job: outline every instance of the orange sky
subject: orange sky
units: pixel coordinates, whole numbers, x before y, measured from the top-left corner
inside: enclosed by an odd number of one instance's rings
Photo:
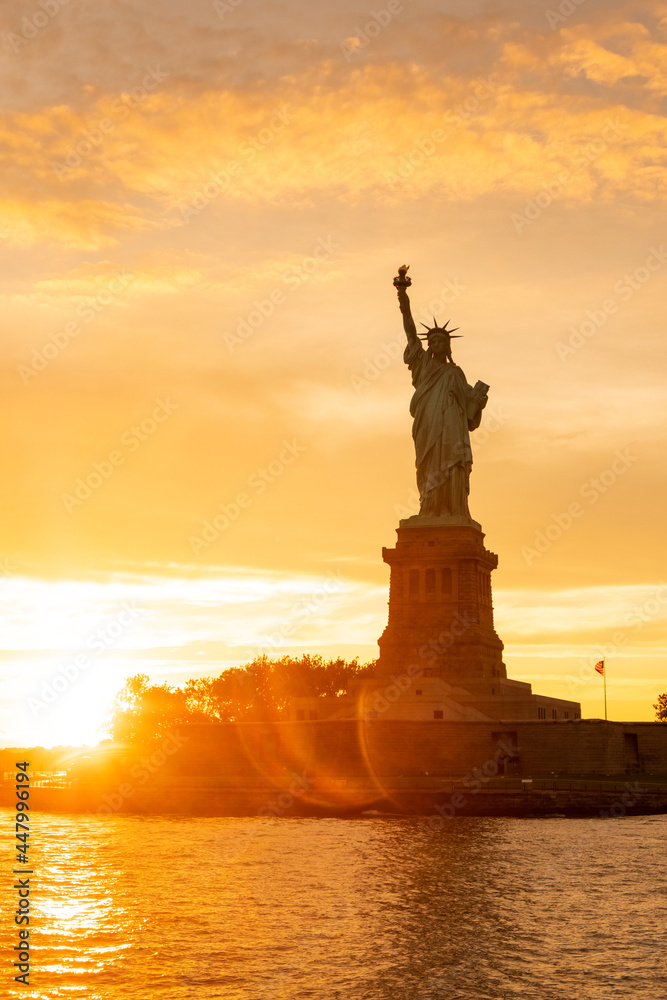
[[[137,669],[176,683],[277,647],[371,658],[385,621],[387,573],[379,552],[393,541],[398,518],[415,509],[409,375],[401,360],[402,329],[391,279],[401,262],[411,263],[414,311],[462,327],[454,353],[469,379],[491,384],[489,405],[474,441],[471,509],[500,560],[493,591],[509,673],[543,692],[581,700],[585,716],[601,715],[601,689],[589,666],[607,649],[611,718],[649,719],[657,693],[666,689],[664,308],[667,262],[664,220],[667,86],[667,3],[586,1],[568,15],[533,0],[391,4],[372,13],[352,4],[130,0],[104,6],[89,0],[44,9],[24,0],[2,10],[0,244],[4,325],[0,398],[4,416],[0,453],[4,477],[0,579],[5,625],[1,738],[4,743],[92,739],[116,688]],[[27,704],[130,600],[143,610],[49,709],[35,714]],[[224,530],[202,534],[217,514]]]

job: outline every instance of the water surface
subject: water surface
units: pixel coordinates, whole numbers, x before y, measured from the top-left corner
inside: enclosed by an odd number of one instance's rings
[[[622,818],[617,820],[564,819],[456,818],[430,837],[417,819],[380,817],[358,820],[279,818],[84,817],[35,814],[34,821],[33,986],[29,991],[13,982],[8,960],[3,963],[0,996],[97,1000],[147,1000],[169,998],[404,1000],[494,1000],[527,997],[543,1000],[604,1000],[621,997],[651,1000],[667,996],[666,949],[667,907],[667,816]],[[3,940],[14,944],[11,836],[9,810],[1,810],[3,857]]]

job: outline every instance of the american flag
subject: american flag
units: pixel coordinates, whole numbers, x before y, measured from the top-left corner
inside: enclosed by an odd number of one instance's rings
[[[596,664],[594,669],[601,675],[604,675],[604,660],[601,660]]]

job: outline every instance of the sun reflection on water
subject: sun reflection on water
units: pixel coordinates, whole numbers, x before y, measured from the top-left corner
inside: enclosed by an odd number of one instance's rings
[[[634,817],[595,826],[595,842],[603,840],[603,851],[593,849],[590,821],[558,819],[520,820],[484,818],[454,820],[436,836],[424,838],[418,818],[317,819],[56,816],[40,814],[35,826],[32,997],[37,1000],[84,997],[88,1000],[171,1000],[194,997],[246,1000],[336,997],[345,1000],[435,1000],[450,997],[514,1000],[528,996],[557,1000],[565,996],[611,996],[618,987],[637,1000],[655,1000],[660,975],[660,930],[667,915],[663,857],[667,817]],[[7,881],[0,886],[4,913],[11,909]],[[2,809],[0,827],[8,831],[11,812]],[[8,990],[8,1000],[26,996],[24,987]]]

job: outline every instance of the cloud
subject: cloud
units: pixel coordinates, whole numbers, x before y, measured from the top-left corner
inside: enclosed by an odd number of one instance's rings
[[[541,635],[547,645],[559,633],[562,642],[572,642],[575,636],[583,644],[608,639],[619,629],[625,630],[622,645],[630,644],[634,647],[663,646],[664,627],[667,616],[667,584],[656,585],[604,586],[554,591],[497,591],[495,597],[497,627],[510,643],[524,642],[531,636]]]
[[[666,122],[656,112],[655,100],[665,94],[664,45],[622,11],[612,17],[591,11],[591,20],[546,35],[523,23],[504,25],[484,15],[466,21],[429,15],[444,37],[437,60],[432,42],[423,48],[419,64],[391,56],[408,31],[424,30],[427,17],[382,36],[382,58],[346,66],[333,61],[322,42],[307,49],[290,42],[291,73],[267,78],[261,88],[240,80],[215,83],[215,74],[184,80],[177,43],[171,60],[136,62],[135,71],[107,79],[105,89],[88,84],[84,105],[61,101],[6,115],[0,121],[0,156],[17,204],[0,206],[0,225],[7,241],[21,247],[42,240],[70,248],[93,249],[117,244],[121,233],[177,227],[208,217],[217,220],[234,204],[288,205],[304,211],[323,198],[353,205],[364,199],[391,205],[428,197],[443,203],[487,197],[530,199],[568,172],[560,197],[569,205],[626,197],[646,200],[664,196]],[[176,22],[157,19],[155,44],[164,55]],[[475,46],[487,40],[490,58],[484,68],[473,55]],[[184,34],[208,50],[198,26],[184,26]],[[442,65],[443,52],[458,45],[465,56]],[[144,25],[129,49],[134,60],[146,33]],[[137,14],[126,4],[127,32]],[[81,31],[98,21],[88,11]],[[234,43],[235,35],[216,32],[216,38]],[[578,78],[595,87],[571,88]],[[619,86],[626,88],[627,100],[619,104]],[[626,52],[613,51],[620,36]]]
[[[126,202],[114,203],[98,199],[59,200],[53,197],[38,201],[27,200],[27,193],[20,200],[0,201],[0,242],[10,247],[26,249],[38,243],[49,243],[67,250],[91,251],[118,245],[122,232],[140,232],[151,228],[151,224],[139,210]]]

